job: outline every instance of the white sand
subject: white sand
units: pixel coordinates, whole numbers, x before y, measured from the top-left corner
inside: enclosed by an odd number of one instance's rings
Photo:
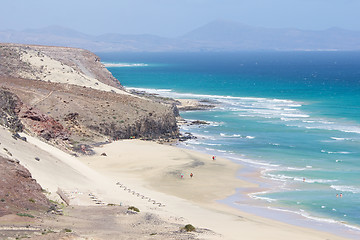
[[[215,202],[216,199],[221,199],[233,193],[236,186],[252,187],[252,184],[244,182],[234,177],[239,166],[224,159],[211,160],[211,156],[179,148],[134,140],[114,142],[95,149],[96,156],[75,158],[35,138],[27,136],[28,142],[13,139],[8,131],[0,128],[0,154],[6,156],[5,148],[28,169],[43,188],[52,192],[52,197],[59,186],[69,195],[71,204],[87,205],[96,203],[93,198],[98,199],[102,203],[111,203],[137,206],[143,212],[154,212],[166,220],[179,222],[183,224],[190,223],[197,227],[208,228],[221,235],[213,235],[199,236],[210,239],[304,239],[308,240],[323,239],[344,239],[330,234],[286,224],[241,212]],[[155,204],[148,199],[142,199],[141,195],[148,197],[163,205]],[[184,173],[184,179],[180,178],[180,173]],[[99,156],[104,152],[108,156]],[[188,175],[193,172],[193,179]],[[36,162],[35,157],[41,158]]]
[[[65,83],[75,85],[88,87],[99,90],[106,91],[111,91],[122,94],[129,94],[129,93],[111,86],[107,85],[88,75],[82,73],[69,66],[42,53],[38,54],[38,52],[34,50],[27,49],[26,51],[19,51],[21,60],[28,63],[31,68],[42,72],[39,80],[60,83]],[[39,75],[34,73],[26,72],[20,72],[21,77],[31,79],[35,79]]]

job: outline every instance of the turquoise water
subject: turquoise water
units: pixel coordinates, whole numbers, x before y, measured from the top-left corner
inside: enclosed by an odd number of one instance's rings
[[[144,89],[170,97],[204,99],[215,102],[218,107],[209,111],[198,111],[182,113],[184,119],[198,119],[210,122],[209,126],[183,126],[181,132],[191,132],[199,138],[187,142],[187,147],[196,149],[220,156],[225,156],[234,161],[260,170],[263,178],[272,184],[267,191],[250,195],[252,199],[260,205],[275,208],[285,208],[302,215],[331,222],[341,222],[360,228],[360,61],[360,52],[270,52],[244,53],[229,53],[115,54],[99,54],[104,62],[122,64],[108,68],[121,83],[127,87]]]

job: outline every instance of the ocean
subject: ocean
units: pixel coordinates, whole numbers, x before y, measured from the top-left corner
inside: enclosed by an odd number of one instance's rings
[[[186,141],[182,146],[218,156],[222,156],[247,167],[238,173],[241,178],[253,171],[260,172],[261,178],[246,177],[247,180],[258,183],[262,191],[244,195],[245,189],[238,189],[237,194],[223,201],[230,205],[251,212],[267,212],[268,217],[286,212],[305,217],[310,226],[312,222],[333,224],[355,238],[360,236],[360,52],[241,52],[237,53],[100,53],[103,62],[112,64],[108,68],[112,73],[125,87],[143,90],[174,98],[188,98],[205,100],[215,104],[216,108],[204,111],[181,112],[182,117],[189,120],[205,120],[210,125],[182,126],[181,132],[191,132],[197,139]]]

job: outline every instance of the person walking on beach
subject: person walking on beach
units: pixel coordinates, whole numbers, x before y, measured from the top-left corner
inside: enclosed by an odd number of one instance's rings
[[[212,160],[215,160],[217,158],[214,156],[212,156]]]
[[[193,177],[193,173],[191,173],[190,175],[191,179]]]
[[[184,175],[182,174],[181,174],[181,178],[182,180]]]

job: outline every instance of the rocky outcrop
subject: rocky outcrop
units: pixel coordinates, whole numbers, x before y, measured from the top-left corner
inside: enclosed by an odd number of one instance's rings
[[[14,132],[20,132],[25,128],[29,130],[33,133],[47,140],[59,138],[63,140],[68,138],[70,134],[60,123],[56,121],[51,117],[42,113],[38,110],[30,107],[25,106],[19,99],[16,95],[4,89],[0,89],[0,124],[8,128]]]
[[[156,119],[147,116],[138,120],[133,123],[124,125],[124,124],[119,125],[114,122],[110,123],[101,123],[98,125],[89,125],[90,129],[92,129],[112,138],[113,140],[122,139],[136,138],[147,139],[156,139],[160,138],[167,139],[172,139],[177,137],[179,133],[172,114],[168,114]]]
[[[18,116],[19,110],[20,112],[19,105],[19,100],[15,95],[10,92],[3,89],[0,89],[0,125],[2,125],[10,129],[15,132],[22,131],[23,127],[23,126]]]
[[[15,161],[1,157],[0,158],[0,174],[1,178],[0,183],[0,217],[7,214],[21,213],[25,213],[31,211],[47,211],[51,205],[49,201],[43,193],[41,187],[31,175],[29,171],[25,168]]]
[[[65,129],[60,123],[56,121],[51,117],[42,113],[38,110],[33,108],[24,107],[21,111],[20,116],[21,119],[27,127],[29,129],[34,133],[39,136],[49,141],[51,139],[56,139],[58,138],[62,140],[67,140],[71,133]]]
[[[208,110],[216,107],[215,105],[216,103],[211,101],[205,100],[187,99],[177,99],[177,107],[179,111],[189,111],[204,110]]]

